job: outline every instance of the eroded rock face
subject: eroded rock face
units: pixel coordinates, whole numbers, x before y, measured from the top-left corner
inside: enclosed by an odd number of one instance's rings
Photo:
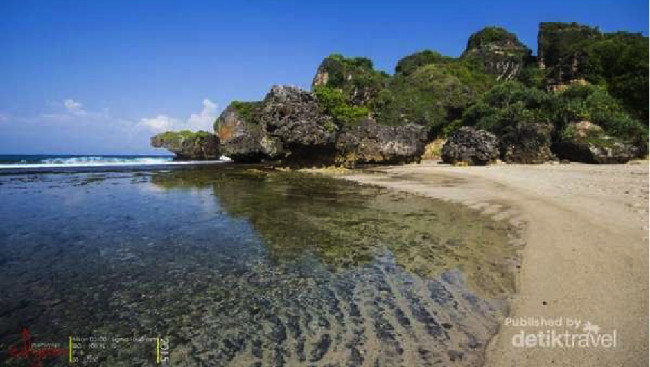
[[[174,132],[169,131],[151,137],[151,146],[158,148],[165,148],[176,155],[175,159],[180,160],[212,160],[219,159],[220,155],[219,142],[218,138],[214,134],[204,131],[194,132],[186,131]]]
[[[536,164],[546,162],[555,158],[551,150],[551,146],[553,125],[545,123],[526,123],[518,126],[502,135],[500,141],[501,160],[510,163],[519,163]]]
[[[639,155],[639,148],[615,138],[607,135],[601,127],[587,121],[581,121],[581,122],[569,124],[562,133],[561,140],[552,147],[560,158],[577,162],[606,164],[625,163]]]
[[[312,90],[316,87],[325,86],[341,90],[349,102],[356,105],[363,105],[369,102],[379,91],[385,87],[388,80],[388,75],[384,73],[374,70],[372,61],[363,57],[350,58],[335,54],[325,58],[319,66],[312,82]]]
[[[330,117],[321,113],[315,96],[311,93],[292,86],[274,86],[264,99],[260,115],[260,122],[270,136],[276,138],[293,153],[298,149],[306,149],[312,147],[323,147],[334,144],[335,136],[335,129]]]
[[[420,160],[426,144],[427,135],[425,127],[413,124],[402,126],[380,126],[373,120],[364,120],[359,126],[345,130],[339,136],[336,143],[337,158],[336,163],[347,166],[352,166],[357,163],[408,163]]]
[[[333,151],[335,140],[335,127],[331,122],[331,118],[320,113],[318,104],[313,94],[291,86],[274,86],[262,102],[247,103],[239,102],[231,104],[220,116],[215,123],[215,130],[221,141],[223,153],[238,162],[257,162],[263,160],[276,160],[285,159],[290,160],[317,159],[324,156],[328,150]]]
[[[547,74],[549,89],[554,90],[562,89],[562,85],[572,84],[576,80],[581,80],[586,72],[586,55],[580,46],[584,41],[601,37],[602,35],[598,29],[576,23],[542,22],[540,25],[538,35],[538,53],[537,60],[539,68],[548,70]]]
[[[453,164],[464,163],[470,165],[485,165],[495,160],[499,157],[498,140],[495,135],[484,130],[478,130],[471,127],[462,127],[450,134],[442,149],[442,158],[443,162]]]
[[[231,105],[223,112],[215,124],[215,129],[221,140],[223,154],[239,162],[258,162],[264,160],[277,160],[305,165],[337,164],[351,166],[357,163],[402,163],[418,161],[423,152],[427,136],[425,128],[418,125],[411,124],[403,126],[380,126],[373,120],[364,121],[357,126],[342,129],[333,122],[331,117],[323,112],[313,94],[295,87],[283,86],[274,86],[264,100],[254,105],[242,105],[242,101]]]
[[[482,62],[487,72],[496,76],[498,80],[508,80],[515,79],[519,74],[525,65],[535,59],[531,56],[532,51],[519,41],[515,34],[511,33],[504,29],[499,27],[487,27],[473,34],[470,38],[466,49],[461,57],[466,59],[471,58],[475,58]]]
[[[258,113],[259,108],[258,103],[250,103],[246,105],[239,103],[233,103],[225,109],[215,123],[215,133],[219,136],[222,153],[227,156],[236,161],[243,162],[256,162],[266,159],[276,159],[281,157],[283,152],[281,143],[276,139],[271,138],[264,130],[259,122]]]

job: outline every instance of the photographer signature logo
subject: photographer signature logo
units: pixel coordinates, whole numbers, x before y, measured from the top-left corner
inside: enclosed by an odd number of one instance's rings
[[[34,349],[32,345],[30,333],[28,329],[24,328],[21,333],[22,337],[22,345],[15,345],[10,347],[8,353],[11,358],[22,359],[27,360],[31,367],[43,367],[43,360],[54,358],[68,354],[68,349],[58,348],[42,348]]]

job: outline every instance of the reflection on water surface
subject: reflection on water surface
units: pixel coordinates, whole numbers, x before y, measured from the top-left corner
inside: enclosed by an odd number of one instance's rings
[[[460,206],[320,176],[232,166],[174,169],[166,172],[111,172],[8,175],[0,176],[0,250],[0,344],[4,348],[16,342],[21,328],[27,325],[36,339],[65,341],[69,335],[167,336],[170,340],[172,366],[295,366],[312,365],[321,366],[479,365],[484,347],[497,328],[498,320],[507,310],[501,298],[514,290],[508,263],[515,256],[503,224],[488,221]],[[104,355],[98,364],[114,366],[154,366],[152,351],[136,346]],[[67,360],[52,360],[51,365],[67,365]],[[22,365],[12,359],[8,365]]]

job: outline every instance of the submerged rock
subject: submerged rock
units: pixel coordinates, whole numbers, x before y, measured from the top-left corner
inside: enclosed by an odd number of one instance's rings
[[[623,142],[616,138],[606,135],[603,129],[599,126],[587,121],[580,121],[582,122],[569,124],[563,131],[561,135],[561,140],[553,146],[554,150],[560,158],[578,162],[606,164],[621,163],[625,163],[639,155],[639,148],[627,143]]]
[[[336,143],[337,163],[348,166],[358,163],[407,163],[421,160],[427,137],[426,128],[413,124],[402,126],[380,126],[373,120],[363,120],[359,126],[344,130],[339,136]]]
[[[519,41],[516,35],[500,27],[487,27],[471,35],[466,48],[461,57],[464,59],[475,59],[484,65],[486,72],[495,75],[498,80],[508,80],[515,79],[519,74],[525,65],[535,59],[531,56],[532,51]]]
[[[219,144],[219,140],[215,135],[205,131],[192,132],[187,130],[176,132],[169,131],[151,137],[151,146],[158,148],[165,148],[176,155],[175,159],[182,160],[204,160],[219,159],[220,155]]]
[[[551,151],[551,135],[553,128],[552,124],[542,123],[525,123],[517,126],[504,133],[501,137],[500,142],[501,159],[506,162],[511,163],[524,163],[533,164],[542,163],[554,159],[554,155]]]
[[[462,127],[450,134],[442,149],[442,160],[446,163],[454,164],[461,163],[465,163],[469,165],[485,165],[495,160],[499,157],[498,140],[495,135],[484,130],[478,130],[471,127]]]

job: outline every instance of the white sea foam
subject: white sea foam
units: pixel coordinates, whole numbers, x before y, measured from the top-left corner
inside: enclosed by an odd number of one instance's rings
[[[196,161],[173,161],[171,157],[117,157],[95,156],[80,156],[78,157],[56,157],[44,159],[37,163],[25,163],[24,159],[21,162],[0,164],[0,169],[41,168],[70,167],[103,167],[126,166],[172,165],[206,164],[223,163],[229,161],[228,157],[221,157],[220,160]]]

